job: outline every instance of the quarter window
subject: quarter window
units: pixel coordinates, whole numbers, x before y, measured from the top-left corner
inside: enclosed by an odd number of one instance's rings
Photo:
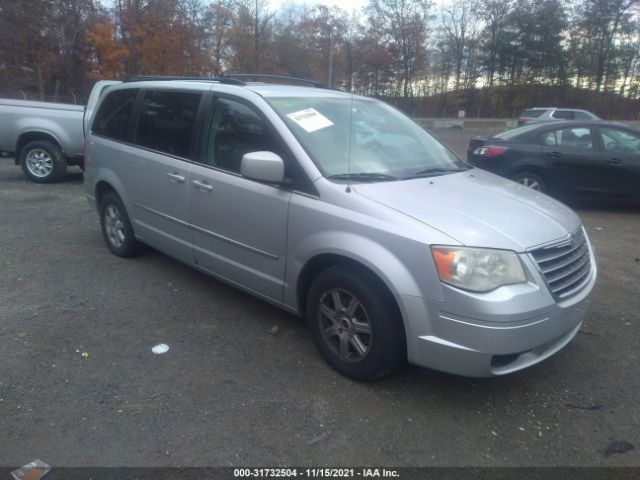
[[[269,151],[283,156],[276,140],[261,117],[249,107],[239,102],[227,99],[217,99],[209,130],[205,159],[206,164],[240,174],[242,157],[247,153],[258,151]]]
[[[530,118],[536,118],[541,116],[546,111],[543,109],[526,109],[521,115],[521,117]]]
[[[197,111],[201,95],[197,93],[192,93],[169,91],[146,91],[139,117],[136,138],[136,143],[141,146],[176,156],[187,158],[191,158],[191,145]]]
[[[585,112],[576,111],[574,114],[575,116],[575,120],[583,121],[587,121],[594,120],[594,118],[589,114]]]
[[[118,140],[129,140],[129,125],[130,117],[138,90],[136,89],[121,89],[109,93],[100,106],[92,126],[92,132],[107,137]]]

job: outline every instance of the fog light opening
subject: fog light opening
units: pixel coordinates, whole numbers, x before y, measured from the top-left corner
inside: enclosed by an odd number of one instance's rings
[[[516,354],[500,355],[493,355],[491,362],[491,366],[494,367],[499,368],[507,366],[512,363],[516,361],[523,353],[514,353]]]

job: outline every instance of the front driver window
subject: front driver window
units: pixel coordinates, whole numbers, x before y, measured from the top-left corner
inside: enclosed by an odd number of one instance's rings
[[[283,156],[273,136],[260,116],[249,107],[239,102],[227,99],[217,99],[209,130],[205,161],[209,165],[235,173],[240,173],[242,157],[247,153],[258,151],[269,151]]]
[[[601,127],[600,129],[602,136],[604,148],[606,152],[629,153],[640,154],[640,135],[625,131],[611,128],[605,128]]]

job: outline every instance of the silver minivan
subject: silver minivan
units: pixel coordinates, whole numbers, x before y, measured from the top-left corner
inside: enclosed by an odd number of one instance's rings
[[[596,259],[586,232],[575,212],[550,197],[464,163],[434,137],[397,110],[377,100],[320,88],[252,83],[224,78],[217,80],[141,80],[109,87],[93,116],[86,140],[85,189],[90,204],[97,209],[107,247],[116,255],[128,258],[138,253],[144,243],[210,275],[307,319],[315,344],[328,363],[342,374],[358,379],[378,378],[404,362],[465,376],[495,376],[514,372],[542,361],[568,344],[581,327],[596,279]]]

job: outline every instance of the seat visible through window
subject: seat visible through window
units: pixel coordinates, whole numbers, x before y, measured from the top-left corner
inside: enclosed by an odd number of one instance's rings
[[[211,123],[206,153],[206,163],[213,166],[236,173],[240,173],[242,157],[247,153],[258,151],[270,151],[282,155],[271,133],[261,118],[250,108],[242,103],[226,99],[218,99],[215,108]]]

